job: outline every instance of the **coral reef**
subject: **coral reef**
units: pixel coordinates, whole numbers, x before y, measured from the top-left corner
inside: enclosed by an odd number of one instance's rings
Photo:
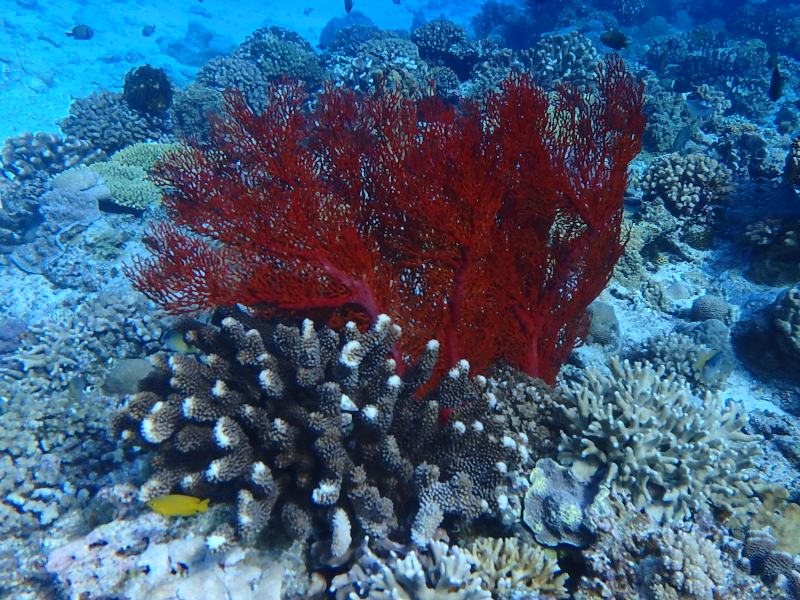
[[[611,487],[632,493],[635,506],[659,521],[690,518],[690,514],[710,504],[729,511],[751,502],[754,459],[759,455],[758,438],[740,431],[746,422],[746,415],[737,404],[725,402],[719,394],[706,393],[702,400],[694,397],[689,387],[674,374],[664,377],[664,367],[656,369],[649,365],[622,363],[615,359],[612,363],[610,376],[591,369],[586,372],[585,381],[571,384],[565,391],[566,399],[564,410],[570,424],[568,432],[563,434],[558,460],[572,465],[575,472],[588,476],[600,472]]]
[[[517,50],[531,46],[530,39],[534,33],[534,27],[541,24],[529,13],[517,6],[495,0],[488,0],[481,4],[480,12],[471,19],[472,29],[478,39],[486,39],[494,41],[505,47]]]
[[[256,64],[264,75],[269,81],[286,76],[303,80],[309,89],[315,89],[321,83],[322,75],[322,70],[317,57],[311,46],[306,40],[296,33],[279,27],[272,26],[258,29],[249,36],[231,56],[235,58],[242,58]]]
[[[157,450],[154,474],[140,491],[142,501],[180,489],[183,493],[237,500],[237,528],[244,538],[253,539],[276,511],[288,536],[305,540],[315,524],[330,532],[340,553],[347,550],[338,540],[368,535],[382,537],[408,523],[408,511],[419,497],[420,506],[410,532],[417,542],[424,545],[448,513],[470,519],[496,508],[496,491],[527,456],[522,438],[505,432],[485,394],[486,379],[469,380],[467,365],[459,365],[425,401],[412,398],[433,370],[439,345],[432,342],[416,367],[398,376],[388,354],[399,336],[399,329],[383,317],[363,335],[351,324],[342,336],[305,320],[299,328],[258,320],[236,312],[222,318],[219,327],[191,326],[184,337],[204,352],[200,359],[186,355],[154,356],[155,375],[142,382],[141,392],[130,399],[114,423],[115,435]]]
[[[590,39],[576,31],[566,34],[553,34],[542,38],[533,49],[520,51],[519,59],[536,83],[549,91],[564,83],[570,83],[586,90],[596,71],[600,56]]]
[[[782,291],[777,297],[772,309],[772,318],[779,345],[786,354],[800,362],[800,285]]]
[[[676,147],[680,142],[680,134],[684,131],[694,133],[697,129],[697,122],[690,114],[686,103],[681,96],[667,90],[653,77],[648,77],[646,81],[650,92],[645,96],[644,109],[647,115],[647,126],[643,136],[643,147],[650,152],[669,152],[682,149]]]
[[[169,110],[170,119],[174,133],[180,138],[192,138],[204,140],[209,127],[208,114],[220,114],[224,96],[220,90],[200,84],[195,81],[183,88],[177,89],[174,94],[173,102]]]
[[[256,63],[240,58],[229,56],[213,58],[204,64],[197,74],[194,86],[201,86],[222,92],[226,89],[236,89],[241,91],[250,106],[257,114],[266,109],[268,101],[265,95],[265,88],[269,80]]]
[[[8,255],[13,264],[26,273],[42,274],[50,271],[56,261],[63,255],[70,240],[84,231],[100,217],[98,202],[108,195],[108,190],[99,184],[96,174],[75,177],[66,172],[53,182],[52,189],[39,196],[37,212],[42,221],[35,230],[37,235],[26,237],[32,240],[15,246]]]
[[[121,94],[105,91],[92,93],[89,97],[75,100],[70,107],[70,116],[61,121],[61,131],[69,136],[88,141],[93,147],[101,149],[110,154],[135,143],[149,141],[159,141],[167,135],[169,129],[167,120],[161,116],[139,112],[130,107],[124,100]]]
[[[701,153],[695,153],[683,156],[676,152],[657,159],[648,169],[641,183],[646,198],[660,197],[672,213],[682,219],[698,222],[713,222],[714,214],[724,202],[726,194],[732,189],[731,180],[731,171],[716,160]]]
[[[19,136],[8,138],[1,149],[3,171],[11,174],[17,180],[25,180],[34,177],[39,171],[52,175],[79,165],[87,165],[99,160],[104,160],[106,156],[102,150],[94,148],[90,142],[69,136],[65,138],[60,135],[52,133],[39,133],[33,134],[27,132]]]
[[[472,22],[476,37],[419,3],[388,9],[413,21],[410,31],[381,30],[356,9],[327,23],[317,52],[301,35],[276,27],[260,28],[237,47],[204,25],[190,22],[183,42],[163,32],[145,42],[200,70],[195,81],[173,93],[165,72],[147,67],[128,73],[124,93],[98,92],[74,102],[59,134],[25,134],[5,140],[0,187],[0,425],[0,597],[27,600],[187,599],[570,600],[800,600],[800,212],[800,129],[797,8],[740,0],[709,0],[666,8],[653,0],[603,0],[587,3],[488,0]],[[171,518],[150,512],[141,503],[172,492],[200,496],[207,512]],[[42,86],[33,53],[25,69],[0,59],[0,76]],[[104,86],[141,57],[115,50],[105,55]],[[451,3],[453,19],[478,9]],[[313,31],[321,9],[299,17]],[[184,84],[195,69],[167,70]],[[8,16],[5,34],[17,35],[16,13]],[[212,14],[201,3],[189,11],[207,20]],[[19,11],[37,11],[34,0],[19,0]],[[198,318],[178,322],[160,309]]]
[[[46,566],[47,571],[55,575],[68,594],[69,600],[99,600],[111,597],[135,572],[139,554],[151,544],[158,545],[166,535],[166,518],[154,512],[128,521],[115,521],[98,527],[82,539],[74,540],[50,553]]]
[[[251,108],[257,113],[263,112],[268,106],[267,83],[286,77],[303,80],[310,90],[318,87],[322,78],[322,69],[318,59],[308,43],[295,34],[277,27],[265,27],[255,31],[230,55],[213,58],[202,66],[195,79],[193,97],[199,96],[199,90],[205,87],[221,92],[227,89],[236,89],[241,91]],[[208,97],[204,103],[214,105],[218,112],[220,101],[206,92],[202,93]],[[197,107],[186,107],[183,112],[196,113]],[[190,117],[192,121],[200,121],[204,115]]]
[[[0,182],[0,252],[8,253],[16,246],[28,242],[26,234],[37,227],[43,219],[39,213],[40,199],[49,189],[49,184],[43,175],[17,182]]]
[[[462,79],[466,79],[475,63],[479,58],[479,48],[476,42],[468,41],[466,32],[460,25],[441,19],[436,19],[426,23],[413,31],[410,38],[413,43],[417,45],[420,57],[427,61],[432,66],[445,66],[451,69]]]
[[[65,308],[55,311],[45,319],[37,320],[29,324],[16,349],[2,357],[0,392],[4,398],[22,401],[31,396],[46,395],[69,390],[78,393],[86,386],[99,386],[110,363],[120,359],[140,356],[153,351],[158,347],[163,327],[161,321],[152,314],[152,305],[130,290],[115,290],[110,286],[106,291],[88,295],[73,295],[72,300],[79,303],[78,308],[71,310]]]
[[[33,530],[50,524],[71,508],[82,506],[107,479],[110,469],[117,466],[114,454],[116,447],[108,442],[103,422],[109,419],[113,411],[110,400],[89,386],[96,376],[85,366],[107,356],[108,348],[97,354],[87,347],[87,334],[79,330],[60,330],[54,325],[31,324],[21,339],[19,350],[0,357],[0,400],[3,406],[0,418],[0,529],[4,536],[30,535]]]
[[[701,91],[709,98],[709,91],[714,90],[714,96],[721,92],[724,96],[724,101],[731,110],[755,121],[770,110],[767,93],[770,71],[768,66],[769,52],[765,43],[759,40],[733,40],[720,27],[707,27],[669,36],[663,36],[655,43],[651,44],[647,52],[647,63],[659,72],[660,78],[708,86]],[[714,113],[719,116],[719,109],[715,106]]]
[[[371,551],[366,539],[357,552],[356,563],[349,572],[334,578],[331,588],[337,600],[355,597],[373,600],[414,600],[425,598],[440,600],[489,600],[493,597],[484,585],[483,579],[475,570],[476,557],[458,546],[450,546],[447,541],[438,538],[431,541],[424,550],[410,549],[401,556],[393,552],[388,559],[382,559]]]
[[[756,223],[748,231],[748,238],[757,244],[757,255],[752,265],[746,273],[747,277],[753,281],[775,286],[792,285],[800,279],[800,219],[785,219],[783,220],[766,220]]]
[[[771,597],[768,588],[736,567],[742,544],[731,538],[725,528],[706,514],[695,515],[695,522],[691,524],[659,526],[648,516],[638,512],[616,494],[612,494],[604,506],[597,506],[592,516],[596,523],[599,537],[598,542],[583,552],[585,571],[572,596],[576,600],[593,600],[599,598],[654,598],[667,600],[729,598],[745,600],[766,600]]]
[[[204,521],[190,520],[177,524],[155,512],[122,520],[115,520],[97,527],[87,535],[83,535],[50,552],[45,565],[46,572],[55,578],[61,597],[71,600],[104,600],[110,598],[124,598],[128,600],[144,600],[156,598],[167,600],[232,597],[244,600],[278,599],[282,594],[300,596],[310,592],[308,582],[302,582],[305,569],[300,558],[300,549],[290,546],[278,551],[270,549],[255,550],[232,547],[220,552],[212,552],[206,548],[202,533],[210,524]]]
[[[785,164],[783,177],[785,182],[796,187],[800,187],[800,134],[792,140]]]
[[[733,370],[734,360],[730,339],[730,329],[722,322],[716,319],[707,319],[695,325],[684,325],[667,334],[658,334],[637,343],[627,357],[634,361],[647,361],[657,368],[663,366],[667,372],[680,375],[696,391],[721,389]]]

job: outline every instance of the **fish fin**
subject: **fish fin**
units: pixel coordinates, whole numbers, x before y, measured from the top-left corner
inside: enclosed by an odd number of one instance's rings
[[[204,512],[208,509],[210,499],[207,498],[199,502],[197,508],[198,512]]]

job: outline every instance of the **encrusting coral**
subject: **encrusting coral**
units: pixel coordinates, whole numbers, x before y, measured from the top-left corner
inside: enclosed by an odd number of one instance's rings
[[[411,537],[422,546],[428,541],[448,513],[468,520],[496,509],[498,490],[528,456],[524,436],[507,432],[498,401],[485,392],[488,382],[482,377],[470,379],[466,363],[451,370],[436,389],[422,399],[414,399],[415,392],[429,379],[438,355],[438,343],[431,342],[417,364],[398,376],[390,351],[401,332],[385,315],[363,334],[351,323],[341,335],[325,327],[316,330],[309,319],[294,328],[230,310],[219,312],[219,327],[187,323],[185,339],[201,350],[200,358],[179,354],[153,357],[156,373],[141,383],[141,391],[130,399],[113,424],[116,435],[157,450],[153,475],[139,491],[143,501],[175,491],[220,500],[237,500],[237,529],[243,538],[253,539],[276,511],[288,536],[305,540],[316,526],[327,528],[333,540],[332,551],[344,554],[351,539],[364,534],[379,538],[399,529],[407,531],[418,498],[420,507],[411,527]]]
[[[757,443],[761,438],[740,431],[748,420],[739,405],[725,402],[720,394],[707,392],[702,399],[694,397],[688,385],[674,374],[664,377],[664,367],[655,369],[647,363],[620,363],[616,358],[611,365],[611,375],[605,375],[596,370],[588,370],[585,380],[564,390],[567,399],[564,410],[570,424],[570,434],[562,433],[559,460],[571,464],[575,473],[587,477],[603,470],[605,479],[613,488],[629,491],[637,508],[645,511],[658,521],[688,518],[692,512],[709,503],[726,510],[745,505],[753,494],[751,483],[754,460],[760,453]]]

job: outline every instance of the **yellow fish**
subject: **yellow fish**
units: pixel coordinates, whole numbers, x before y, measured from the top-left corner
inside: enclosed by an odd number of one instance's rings
[[[707,367],[716,367],[723,357],[719,350],[713,349],[708,351],[701,351],[693,366],[695,370],[701,371]]]
[[[202,500],[196,497],[177,494],[172,494],[151,499],[146,504],[154,511],[160,514],[168,516],[190,516],[200,512],[204,512],[208,509],[209,499]]]

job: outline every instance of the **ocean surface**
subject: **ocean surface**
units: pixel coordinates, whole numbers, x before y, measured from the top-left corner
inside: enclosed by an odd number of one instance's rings
[[[487,0],[367,0],[282,2],[1,0],[0,33],[0,415],[0,598],[19,600],[513,599],[724,600],[800,597],[800,4],[774,0]]]

